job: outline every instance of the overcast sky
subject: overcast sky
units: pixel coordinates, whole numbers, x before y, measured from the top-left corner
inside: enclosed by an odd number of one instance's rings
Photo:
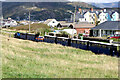
[[[69,0],[70,1],[76,1],[89,2],[102,3],[117,2],[120,1],[120,0]],[[41,1],[39,2],[43,1],[44,3],[44,0],[11,0],[7,0],[7,1],[19,1],[17,2],[21,1],[25,2],[23,1],[29,1],[27,2],[31,1],[29,2],[33,1],[31,2],[38,1],[38,2]],[[59,3],[59,0],[51,0],[51,1],[58,1]],[[45,1],[46,1],[50,2],[50,0],[46,0]],[[6,1],[6,0],[1,0],[0,1]],[[64,0],[62,0],[63,2]],[[64,1],[68,1],[66,0]],[[61,1],[61,0],[60,0],[60,1]]]
[[[86,2],[90,2],[103,3],[107,3],[112,2],[116,2],[120,1],[120,0],[69,0],[72,1],[81,1]]]

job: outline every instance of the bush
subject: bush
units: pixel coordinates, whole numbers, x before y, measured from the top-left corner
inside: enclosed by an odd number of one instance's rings
[[[83,36],[83,34],[79,34],[78,36],[81,37],[79,36]]]
[[[61,37],[69,37],[70,35],[70,34],[64,31],[59,32],[61,33]]]

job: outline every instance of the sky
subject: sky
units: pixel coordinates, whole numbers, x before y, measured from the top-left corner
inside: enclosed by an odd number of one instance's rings
[[[95,3],[110,3],[110,2],[117,2],[120,1],[120,0],[69,0],[69,1],[82,1],[82,2],[86,2],[87,3],[87,2],[95,2]],[[16,1],[16,0],[7,0],[7,1]],[[27,0],[27,1],[35,1],[35,0]],[[0,0],[0,1],[5,1],[5,0]],[[42,0],[37,0],[37,1],[42,1]],[[26,1],[26,0],[22,0],[22,1]],[[50,1],[50,0],[46,0],[46,1]],[[53,0],[53,1],[57,1],[57,0]],[[17,0],[18,2],[19,0]],[[21,1],[21,0],[20,1]],[[43,1],[44,1],[44,0]],[[64,1],[64,0],[63,0]],[[59,2],[59,1],[58,1]]]
[[[69,0],[72,1],[77,1],[90,2],[101,3],[105,3],[116,2],[120,1],[120,0]]]

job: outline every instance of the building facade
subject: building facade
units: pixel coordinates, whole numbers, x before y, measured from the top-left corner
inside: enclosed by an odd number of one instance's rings
[[[92,27],[93,32],[93,36],[96,37],[100,37],[112,35],[116,34],[120,34],[120,21],[107,21],[105,22],[104,22],[101,24],[93,28]]]

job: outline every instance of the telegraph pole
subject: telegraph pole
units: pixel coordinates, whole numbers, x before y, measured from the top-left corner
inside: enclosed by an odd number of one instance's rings
[[[74,2],[75,9],[74,14],[74,20],[73,23],[75,27],[76,14],[77,2]],[[74,36],[74,29],[73,27],[72,34],[72,39]]]
[[[75,3],[75,7],[74,18],[74,23],[75,25],[76,13],[76,7],[77,7]]]
[[[30,9],[29,12],[29,34],[30,32],[30,25],[31,27],[30,23],[31,25],[30,20]]]

